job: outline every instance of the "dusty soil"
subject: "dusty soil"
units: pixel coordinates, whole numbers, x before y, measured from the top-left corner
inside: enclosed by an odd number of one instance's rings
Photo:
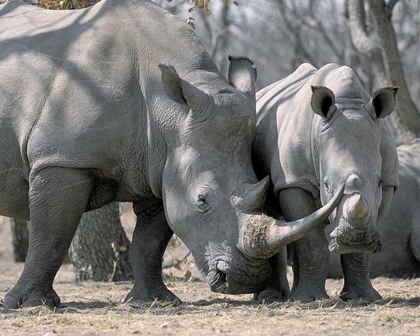
[[[54,310],[45,307],[27,308],[16,310],[8,310],[3,307],[1,301],[17,279],[24,266],[13,262],[11,239],[9,226],[0,222],[0,335],[126,335],[130,334],[147,335],[209,335],[216,334],[239,335],[344,335],[348,334],[361,335],[418,335],[420,331],[420,279],[396,279],[378,278],[373,281],[375,288],[383,295],[384,299],[371,303],[361,301],[343,302],[337,297],[342,285],[342,280],[328,280],[327,287],[331,299],[305,304],[294,302],[268,304],[253,302],[251,295],[228,296],[212,293],[204,282],[181,280],[168,280],[167,285],[184,303],[179,306],[162,306],[156,302],[151,304],[128,304],[122,302],[132,284],[100,283],[88,282],[76,285],[71,265],[64,265],[58,273],[54,286],[62,301],[62,307]],[[184,273],[187,265],[183,265],[180,272]],[[189,270],[196,274],[196,270],[190,266]]]

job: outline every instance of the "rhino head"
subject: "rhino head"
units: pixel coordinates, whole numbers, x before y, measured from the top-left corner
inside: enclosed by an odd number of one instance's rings
[[[266,258],[280,250],[291,240],[297,239],[328,216],[339,201],[334,200],[308,222],[289,223],[279,236],[279,228],[285,223],[270,219],[262,213],[265,196],[269,182],[268,177],[259,182],[253,170],[251,162],[251,147],[255,130],[255,103],[254,82],[257,75],[252,62],[244,58],[231,58],[229,73],[230,86],[227,82],[219,88],[213,82],[211,86],[206,88],[195,86],[181,78],[174,68],[161,65],[163,85],[167,95],[186,110],[178,137],[167,144],[167,159],[163,173],[162,192],[167,219],[171,228],[181,239],[191,251],[199,268],[208,281],[211,289],[216,292],[232,294],[257,292],[265,288],[271,275],[271,267]],[[254,226],[258,226],[266,234],[265,238],[258,241]],[[295,230],[288,230],[289,226]]]
[[[338,186],[345,185],[344,194],[337,209],[329,216],[334,229],[330,235],[332,239],[329,246],[330,251],[340,254],[356,252],[361,253],[379,252],[381,248],[379,231],[377,226],[385,216],[391,201],[394,188],[383,185],[382,180],[383,159],[381,155],[381,130],[380,119],[389,115],[395,109],[397,88],[393,87],[388,87],[378,90],[366,105],[362,100],[351,98],[336,98],[331,90],[325,87],[312,87],[311,107],[315,113],[321,116],[322,120],[320,128],[319,145],[319,174],[321,201],[324,204],[330,199]]]

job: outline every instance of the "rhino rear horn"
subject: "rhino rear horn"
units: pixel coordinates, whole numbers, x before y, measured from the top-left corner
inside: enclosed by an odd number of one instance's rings
[[[264,206],[265,201],[268,188],[270,184],[270,179],[268,176],[256,184],[246,184],[241,188],[235,191],[235,194],[239,194],[231,197],[231,202],[235,209],[239,212],[249,212],[262,211]]]

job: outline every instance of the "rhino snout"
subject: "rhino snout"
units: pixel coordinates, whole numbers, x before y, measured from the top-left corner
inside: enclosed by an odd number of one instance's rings
[[[381,251],[380,238],[380,233],[376,226],[376,216],[372,215],[371,208],[366,198],[359,192],[353,190],[352,192],[344,196],[339,216],[334,218],[333,224],[335,228],[330,235],[331,239],[329,246],[330,251],[338,254],[349,253],[372,253]],[[352,176],[350,186],[358,186],[358,179]]]
[[[230,294],[242,294],[259,292],[265,289],[268,283],[272,273],[272,269],[268,261],[266,260],[255,263],[253,263],[242,256],[238,258],[241,263],[241,269],[237,269],[234,264],[232,264],[222,261],[217,262],[215,268],[207,274],[207,280],[212,291],[217,293]]]
[[[330,234],[331,240],[329,244],[329,250],[337,254],[352,253],[375,253],[381,251],[380,233],[374,225],[368,225],[364,228],[357,228],[348,223],[344,217],[342,217],[339,224]]]
[[[330,252],[337,254],[354,253],[376,253],[381,251],[382,245],[379,238],[373,238],[369,240],[363,241],[357,241],[349,240],[342,238],[334,237],[329,244],[329,248]]]

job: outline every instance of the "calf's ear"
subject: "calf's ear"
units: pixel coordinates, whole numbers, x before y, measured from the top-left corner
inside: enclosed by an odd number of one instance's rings
[[[254,84],[257,78],[257,70],[253,66],[254,62],[249,59],[245,57],[237,57],[229,56],[230,66],[229,65],[228,77],[229,83],[236,88],[241,91],[247,93],[255,94]]]
[[[311,86],[312,91],[311,106],[313,111],[317,114],[324,118],[329,119],[336,110],[335,103],[335,97],[333,92],[329,89],[325,87],[321,86]]]
[[[173,66],[169,66],[161,64],[158,64],[162,74],[162,83],[166,93],[169,98],[176,102],[180,104],[189,106],[192,110],[196,112],[200,111],[206,107],[209,102],[209,96],[204,92],[200,90],[193,85],[186,81],[180,78],[177,72]]]
[[[376,91],[373,96],[373,97],[366,107],[370,114],[375,118],[383,118],[391,114],[395,108],[396,104],[396,95],[399,87],[386,87]]]

